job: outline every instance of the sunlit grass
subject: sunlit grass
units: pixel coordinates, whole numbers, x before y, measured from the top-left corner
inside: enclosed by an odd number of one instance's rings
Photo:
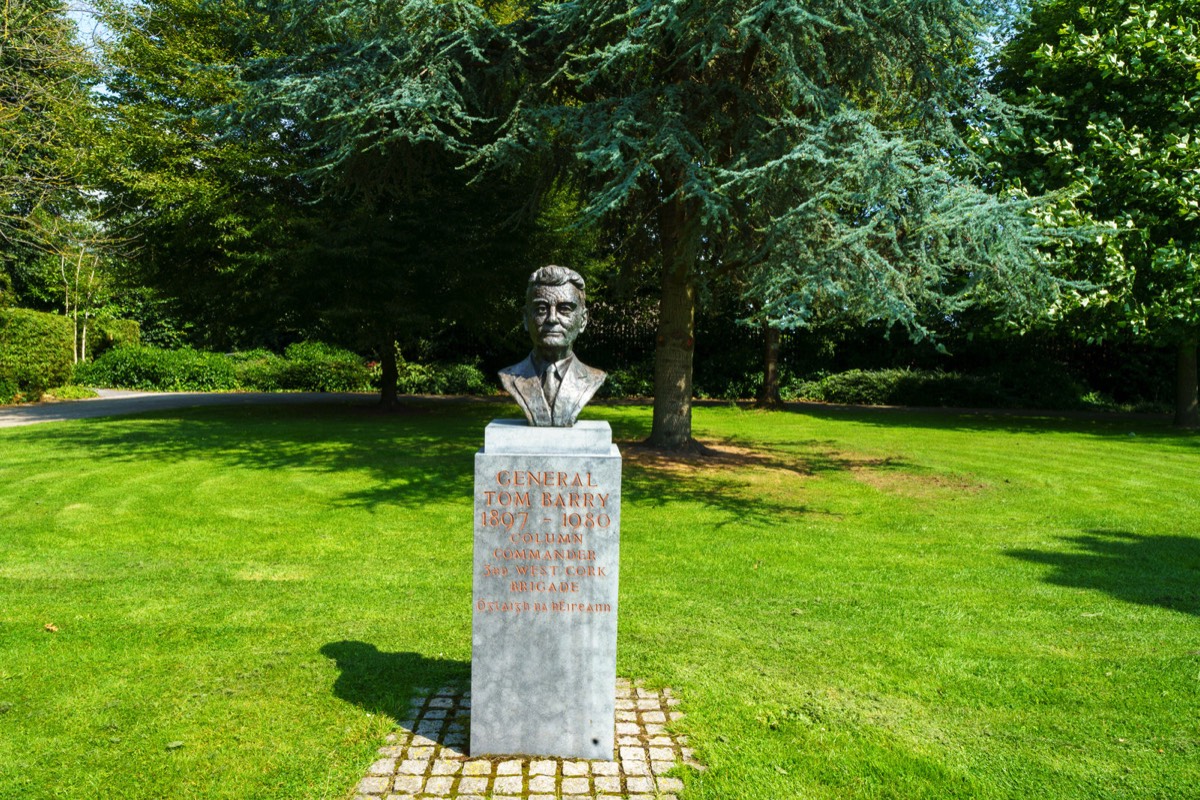
[[[895,797],[1187,797],[1200,785],[1200,439],[1137,423],[869,412],[767,413],[722,408],[697,411],[696,430],[717,452],[703,463],[669,459],[626,445],[618,672],[677,689],[689,714],[681,724],[711,769],[685,775],[688,798]],[[511,413],[505,405],[426,405],[399,416],[336,408],[206,409],[0,430],[0,797],[344,797],[416,687],[466,681],[469,675],[472,458],[488,418]],[[591,409],[629,443],[648,432],[647,408]]]

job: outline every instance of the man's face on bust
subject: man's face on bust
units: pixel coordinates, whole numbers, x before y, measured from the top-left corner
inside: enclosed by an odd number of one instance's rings
[[[544,359],[557,361],[569,355],[575,339],[585,329],[587,321],[586,309],[575,286],[569,283],[556,286],[537,285],[525,308],[526,323],[536,352]]]

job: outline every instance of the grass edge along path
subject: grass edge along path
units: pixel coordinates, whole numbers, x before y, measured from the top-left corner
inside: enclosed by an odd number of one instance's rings
[[[690,711],[680,723],[710,770],[685,776],[684,798],[869,797],[1187,797],[1200,780],[1200,542],[1195,529],[1200,439],[1134,420],[1078,420],[868,411],[755,412],[736,408],[698,408],[695,431],[719,450],[708,462],[679,461],[627,446],[645,435],[650,419],[645,407],[615,406],[589,411],[612,422],[626,453],[618,671],[678,689]],[[469,677],[471,461],[487,419],[511,413],[506,404],[478,403],[382,415],[365,408],[278,407],[201,409],[0,430],[0,797],[343,797],[351,791],[417,686],[464,683]]]

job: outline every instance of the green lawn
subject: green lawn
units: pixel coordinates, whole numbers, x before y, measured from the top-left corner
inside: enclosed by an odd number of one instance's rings
[[[1200,437],[1174,434],[1151,422],[1058,420],[877,411],[794,413],[708,408],[696,412],[696,432],[724,453],[704,464],[665,461],[626,447],[618,672],[677,690],[689,715],[680,723],[710,769],[685,776],[687,800],[749,798],[1075,797],[1179,798],[1200,796]],[[469,676],[472,458],[488,418],[513,415],[507,404],[427,404],[397,416],[337,407],[204,409],[0,430],[0,798],[340,798],[348,794],[415,687],[467,682]],[[648,408],[593,408],[626,443],[647,434]]]

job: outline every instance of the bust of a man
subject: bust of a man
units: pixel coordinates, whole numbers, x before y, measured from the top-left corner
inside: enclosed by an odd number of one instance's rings
[[[500,371],[499,376],[504,387],[520,405],[530,425],[549,427],[572,427],[580,412],[605,380],[606,373],[585,365],[574,356],[573,343],[587,325],[585,281],[577,272],[561,266],[549,265],[532,272],[527,285],[524,319],[533,344],[532,353],[521,362]]]

